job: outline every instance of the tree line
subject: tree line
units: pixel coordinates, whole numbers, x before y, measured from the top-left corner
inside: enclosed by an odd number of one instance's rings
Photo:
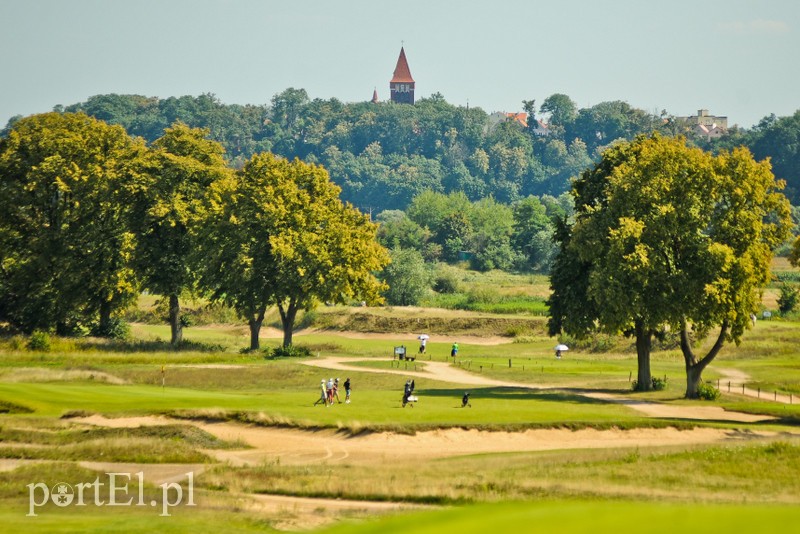
[[[377,226],[359,211],[339,198],[340,190],[321,166],[262,153],[251,156],[237,171],[228,166],[221,143],[207,139],[208,131],[174,123],[149,145],[116,126],[80,113],[55,112],[18,119],[0,141],[0,321],[26,332],[45,330],[67,335],[89,330],[96,335],[110,335],[116,327],[115,315],[136,299],[142,289],[168,297],[172,344],[181,342],[180,294],[195,289],[234,308],[250,325],[252,349],[258,348],[258,335],[267,307],[277,306],[284,329],[284,346],[290,346],[296,313],[319,302],[343,302],[351,298],[379,303],[384,285],[375,276],[389,260],[387,251],[375,241]]]
[[[225,158],[237,169],[256,153],[266,152],[325,165],[333,181],[342,188],[342,198],[364,211],[405,210],[416,195],[428,190],[445,194],[462,191],[472,202],[489,197],[506,204],[534,195],[559,196],[569,190],[569,180],[600,159],[601,152],[613,143],[656,131],[665,136],[686,135],[692,144],[713,152],[746,145],[759,161],[770,156],[775,175],[787,182],[785,193],[796,206],[800,201],[800,112],[788,117],[767,116],[752,129],[732,127],[726,136],[711,140],[692,136],[686,123],[664,111],[656,115],[620,101],[603,102],[581,109],[565,94],[549,95],[538,107],[535,100],[523,101],[528,127],[510,118],[498,122],[481,108],[449,104],[439,93],[419,100],[415,106],[366,102],[344,103],[336,99],[311,99],[305,90],[290,88],[273,96],[269,105],[225,105],[212,95],[159,98],[134,95],[96,95],[81,103],[58,107],[56,111],[81,112],[126,129],[130,134],[154,143],[174,121],[210,130],[211,138],[225,146]],[[18,117],[13,118],[0,136],[5,136]],[[545,130],[539,126],[542,120],[549,125]]]

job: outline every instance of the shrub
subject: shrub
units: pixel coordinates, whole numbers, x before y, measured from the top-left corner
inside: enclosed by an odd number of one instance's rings
[[[660,391],[666,389],[667,385],[667,377],[661,378],[653,376],[651,379],[653,390]]]
[[[28,342],[27,347],[31,350],[47,352],[51,350],[51,340],[49,334],[46,332],[36,330],[32,333]]]
[[[780,295],[777,301],[781,314],[786,315],[795,309],[800,298],[800,291],[797,289],[790,286],[784,282],[781,286],[780,291]]]
[[[130,325],[121,318],[114,317],[106,325],[102,327],[98,324],[92,327],[90,334],[91,336],[113,339],[128,339],[130,336]]]
[[[719,398],[721,394],[719,390],[711,384],[707,382],[702,382],[698,387],[698,398],[705,400],[715,400]]]
[[[312,353],[310,349],[304,346],[291,345],[287,346],[279,346],[272,349],[265,349],[265,358],[269,359],[291,357],[311,357]]]
[[[668,381],[666,376],[663,378],[652,376],[651,379],[652,390],[656,391],[660,391],[666,389],[667,383]],[[631,385],[633,391],[637,391],[638,385],[638,380],[633,380]]]
[[[458,277],[455,272],[442,270],[437,273],[434,281],[433,288],[436,292],[446,294],[454,294],[459,292],[459,288],[460,286]]]

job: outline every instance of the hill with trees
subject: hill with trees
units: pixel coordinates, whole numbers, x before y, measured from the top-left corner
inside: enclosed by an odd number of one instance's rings
[[[712,140],[692,137],[685,123],[663,111],[658,116],[620,101],[603,102],[581,109],[565,94],[554,94],[544,99],[538,108],[534,99],[521,103],[527,114],[527,126],[513,117],[490,114],[480,108],[455,106],[438,93],[420,100],[413,106],[381,102],[344,103],[336,99],[311,99],[304,89],[290,88],[273,96],[269,105],[226,105],[210,94],[164,98],[112,94],[92,96],[86,101],[55,110],[71,112],[80,111],[109,123],[123,126],[128,133],[154,143],[174,121],[210,130],[210,138],[224,145],[228,162],[237,168],[255,154],[268,151],[278,155],[323,164],[342,191],[342,198],[365,212],[406,209],[417,194],[427,190],[442,193],[463,192],[472,202],[489,196],[505,204],[533,195],[559,195],[569,190],[569,181],[598,159],[602,150],[614,142],[657,131],[666,136],[687,134],[693,144],[712,152],[744,145],[760,160],[770,156],[776,176],[787,181],[786,194],[794,204],[800,203],[800,157],[797,140],[800,136],[800,112],[790,117],[765,117],[754,129],[731,128],[727,136]],[[0,135],[6,135],[17,116]]]

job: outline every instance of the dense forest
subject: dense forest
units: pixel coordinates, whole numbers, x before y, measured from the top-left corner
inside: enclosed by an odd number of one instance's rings
[[[630,140],[639,134],[659,131],[665,135],[688,135],[692,142],[711,152],[746,145],[758,160],[771,157],[774,174],[788,183],[785,192],[794,205],[800,204],[800,111],[789,117],[768,116],[752,129],[731,128],[725,137],[710,140],[692,137],[686,124],[664,111],[657,116],[619,101],[603,102],[588,108],[580,108],[566,95],[554,93],[537,106],[534,100],[521,103],[527,114],[527,127],[511,119],[499,122],[479,107],[452,106],[439,93],[420,100],[413,106],[381,102],[344,103],[336,99],[310,99],[305,90],[290,88],[272,97],[270,105],[225,105],[211,94],[165,98],[110,94],[91,97],[87,101],[56,109],[71,112],[81,111],[109,123],[122,125],[129,133],[153,143],[174,121],[209,129],[212,139],[224,145],[229,163],[238,168],[255,153],[269,151],[282,156],[323,164],[342,190],[342,198],[366,212],[405,209],[422,190],[442,193],[463,192],[472,202],[490,196],[500,203],[511,203],[527,196],[548,194],[556,197],[568,190],[570,180],[597,159],[604,148],[618,139]],[[540,129],[540,120],[547,124],[546,130]],[[10,120],[4,134],[17,118]]]

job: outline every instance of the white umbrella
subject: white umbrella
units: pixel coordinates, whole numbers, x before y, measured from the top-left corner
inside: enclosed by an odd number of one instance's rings
[[[568,346],[563,344],[560,344],[555,347],[556,352],[557,351],[567,351],[569,350]]]
[[[421,340],[425,340],[429,339],[429,336],[427,334],[423,334],[417,337],[419,338],[417,339]]]

